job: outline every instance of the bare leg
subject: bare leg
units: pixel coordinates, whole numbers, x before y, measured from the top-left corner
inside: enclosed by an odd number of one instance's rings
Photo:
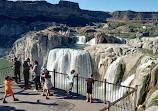
[[[50,99],[48,98],[48,94],[49,92],[47,88],[46,93],[46,99]]]
[[[4,102],[7,95],[6,93],[4,96]]]
[[[12,94],[13,99],[15,99],[14,94]]]
[[[43,89],[43,95],[44,97],[44,93],[46,92],[46,89]]]
[[[50,96],[50,89],[48,89],[48,93]]]
[[[90,94],[90,102],[92,102],[92,94]]]
[[[89,97],[89,93],[87,93],[87,97],[86,101],[88,101]]]

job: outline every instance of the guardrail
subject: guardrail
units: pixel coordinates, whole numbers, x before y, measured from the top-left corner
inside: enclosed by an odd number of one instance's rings
[[[102,81],[96,80],[95,81],[93,88],[93,92],[92,95],[93,99],[97,99],[107,104],[104,108],[99,111],[135,111],[136,109],[137,90],[137,86],[134,88],[116,84],[107,82],[106,80]],[[53,87],[56,88],[64,90],[68,90],[69,86],[68,84],[69,84],[67,77],[66,79],[67,74],[63,73],[56,72],[55,69],[52,71],[50,71],[52,78]],[[80,95],[86,96],[87,88],[85,80],[88,78],[80,77],[80,75],[76,75],[75,77],[74,84],[72,92],[75,93],[76,93],[77,96]],[[9,67],[1,68],[0,71],[0,77],[1,75],[0,83],[1,85],[4,81],[4,76],[7,75],[11,76],[12,78],[14,75],[14,69],[13,71],[11,66]]]
[[[134,88],[132,87],[125,86],[112,83],[106,82],[106,80],[103,81],[95,80],[95,84],[94,82],[92,97],[95,99],[97,99],[105,103],[108,103],[108,106],[100,110],[101,111],[106,111],[106,110],[110,111],[111,108],[112,110],[113,111],[135,111],[136,107],[136,100],[137,96],[136,95],[137,87]],[[64,90],[68,90],[68,83],[69,83],[66,77],[67,74],[63,73],[56,72],[55,69],[53,71],[49,71],[52,72],[52,79],[53,87],[56,88]],[[75,93],[77,94],[75,95],[81,95],[86,96],[87,89],[86,82],[85,82],[87,78],[81,77],[79,76],[81,75],[76,75],[75,77],[74,84],[72,92]]]
[[[7,75],[8,76],[9,76],[13,77],[14,75],[14,70],[12,70],[12,66],[7,67],[1,68],[0,69],[0,84],[3,84],[5,79],[4,77]]]

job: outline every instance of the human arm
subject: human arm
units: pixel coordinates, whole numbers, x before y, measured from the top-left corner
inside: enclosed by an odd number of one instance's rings
[[[94,85],[95,77],[92,81],[92,85]]]
[[[32,67],[34,68],[30,67],[33,73],[34,71],[35,73],[37,66]]]
[[[42,73],[41,72],[41,77],[45,77],[46,76]]]
[[[23,70],[28,69],[31,67],[27,64],[28,63],[24,61],[22,65],[23,69]]]

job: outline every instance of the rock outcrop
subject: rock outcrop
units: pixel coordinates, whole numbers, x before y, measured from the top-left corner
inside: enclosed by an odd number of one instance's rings
[[[48,54],[50,50],[57,47],[61,47],[63,45],[70,44],[68,43],[70,38],[63,36],[62,36],[58,34],[45,32],[32,32],[27,34],[22,38],[17,40],[14,44],[9,56],[8,57],[10,58],[14,56],[18,57],[22,62],[26,57],[29,57],[33,63],[34,60],[38,60],[41,65],[44,66],[46,65],[47,59]]]
[[[107,69],[111,63],[119,57],[121,56],[137,53],[137,50],[129,46],[121,44],[99,44],[92,46],[84,48],[89,52],[92,59],[92,69],[94,74],[98,75],[103,79],[107,70]]]
[[[122,41],[118,38],[111,36],[107,35],[104,33],[98,32],[100,33],[96,33],[95,38],[95,42],[96,44],[105,43],[119,43],[120,44],[124,42]]]
[[[127,44],[132,46],[135,47],[146,49],[150,51],[152,51],[152,53],[158,53],[158,37],[152,37],[154,38],[150,37],[142,37],[144,38],[128,39],[126,42]]]

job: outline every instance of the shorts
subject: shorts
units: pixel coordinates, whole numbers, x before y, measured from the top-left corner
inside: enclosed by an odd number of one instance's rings
[[[73,86],[73,82],[70,82],[69,85],[69,90],[71,93]]]
[[[87,93],[92,94],[92,88],[88,88],[87,86]]]

